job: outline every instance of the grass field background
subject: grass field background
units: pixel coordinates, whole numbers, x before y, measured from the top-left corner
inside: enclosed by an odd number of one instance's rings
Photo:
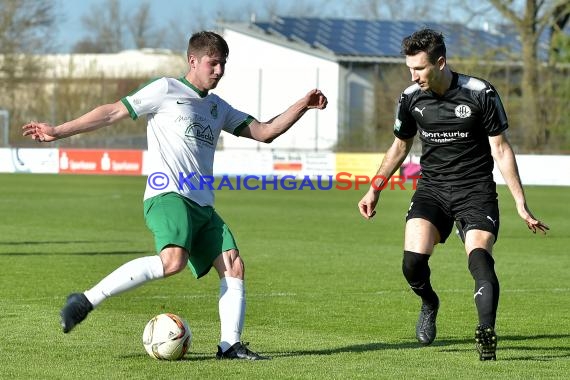
[[[143,177],[74,176],[0,174],[0,326],[3,336],[0,340],[0,378],[4,379],[211,379],[316,379],[397,378],[406,379],[567,378],[570,373],[570,222],[567,216],[570,199],[568,187],[526,187],[527,197],[532,211],[553,228],[547,236],[531,234],[516,213],[508,189],[500,186],[501,232],[495,249],[496,267],[502,289],[497,325],[499,339],[498,362],[479,362],[472,339],[477,319],[472,297],[474,286],[459,239],[452,236],[444,246],[439,246],[431,260],[432,281],[441,298],[437,340],[429,348],[417,345],[414,330],[420,302],[408,289],[401,272],[403,224],[412,190],[384,191],[375,220],[366,221],[360,217],[356,204],[366,190],[296,191],[217,191],[217,209],[235,233],[246,266],[247,314],[243,338],[255,350],[274,358],[263,362],[217,361],[214,357],[219,336],[217,305],[219,281],[215,272],[198,281],[187,271],[107,300],[70,334],[62,334],[58,314],[68,293],[87,289],[124,262],[153,252],[153,238],[144,223],[142,212]],[[161,312],[174,312],[188,320],[194,335],[191,351],[180,363],[151,360],[142,347],[141,334],[150,317]]]

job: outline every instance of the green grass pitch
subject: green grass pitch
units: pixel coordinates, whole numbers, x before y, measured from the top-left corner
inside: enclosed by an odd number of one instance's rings
[[[58,314],[68,293],[87,289],[125,261],[153,253],[153,241],[141,215],[145,177],[126,177],[0,174],[0,378],[13,379],[348,379],[566,378],[570,372],[570,253],[569,189],[564,187],[526,187],[530,209],[553,229],[547,236],[531,234],[515,212],[513,200],[505,187],[500,187],[501,231],[494,255],[502,290],[497,325],[499,342],[496,362],[479,362],[473,343],[476,314],[473,302],[473,284],[460,241],[453,235],[445,245],[437,247],[431,261],[432,281],[441,298],[437,340],[430,347],[420,347],[415,340],[414,328],[420,305],[400,273],[404,217],[412,191],[405,190],[384,191],[375,220],[366,221],[358,214],[357,203],[366,189],[341,191],[225,190],[217,192],[217,208],[234,232],[246,264],[247,314],[243,338],[255,350],[274,358],[263,362],[216,361],[214,356],[219,336],[217,304],[219,282],[214,271],[197,282],[188,271],[107,300],[70,334],[62,334]],[[153,315],[163,312],[175,312],[188,320],[194,335],[190,353],[181,362],[161,362],[148,357],[140,341],[144,325]]]

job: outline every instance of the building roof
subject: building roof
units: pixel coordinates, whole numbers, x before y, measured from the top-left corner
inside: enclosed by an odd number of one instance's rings
[[[503,60],[509,58],[510,52],[519,55],[521,48],[516,35],[511,33],[492,32],[479,29],[471,29],[460,23],[449,23],[379,20],[289,17],[274,17],[270,22],[254,22],[247,24],[224,23],[224,27],[276,42],[288,44],[299,49],[340,61],[384,61],[397,59],[401,60],[400,47],[403,38],[424,27],[428,27],[442,32],[446,40],[448,58],[471,58],[477,55],[480,59]]]

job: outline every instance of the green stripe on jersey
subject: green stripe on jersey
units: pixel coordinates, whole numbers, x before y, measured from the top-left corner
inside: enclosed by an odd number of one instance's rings
[[[138,116],[126,98],[122,98],[121,101],[126,107],[128,111],[130,116],[133,120],[137,120]]]
[[[240,136],[242,131],[245,127],[249,126],[254,119],[252,116],[248,115],[247,119],[244,121],[234,129],[233,133],[234,135],[239,137]]]
[[[195,92],[202,98],[206,97],[208,95],[208,91],[202,91],[197,88],[184,77],[179,78],[180,81],[189,87]]]

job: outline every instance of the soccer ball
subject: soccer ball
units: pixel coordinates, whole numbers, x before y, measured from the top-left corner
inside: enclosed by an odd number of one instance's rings
[[[154,358],[164,360],[179,360],[184,356],[190,347],[192,339],[192,333],[185,320],[175,314],[169,313],[164,313],[153,317],[146,325],[143,334],[143,345],[148,354]]]

